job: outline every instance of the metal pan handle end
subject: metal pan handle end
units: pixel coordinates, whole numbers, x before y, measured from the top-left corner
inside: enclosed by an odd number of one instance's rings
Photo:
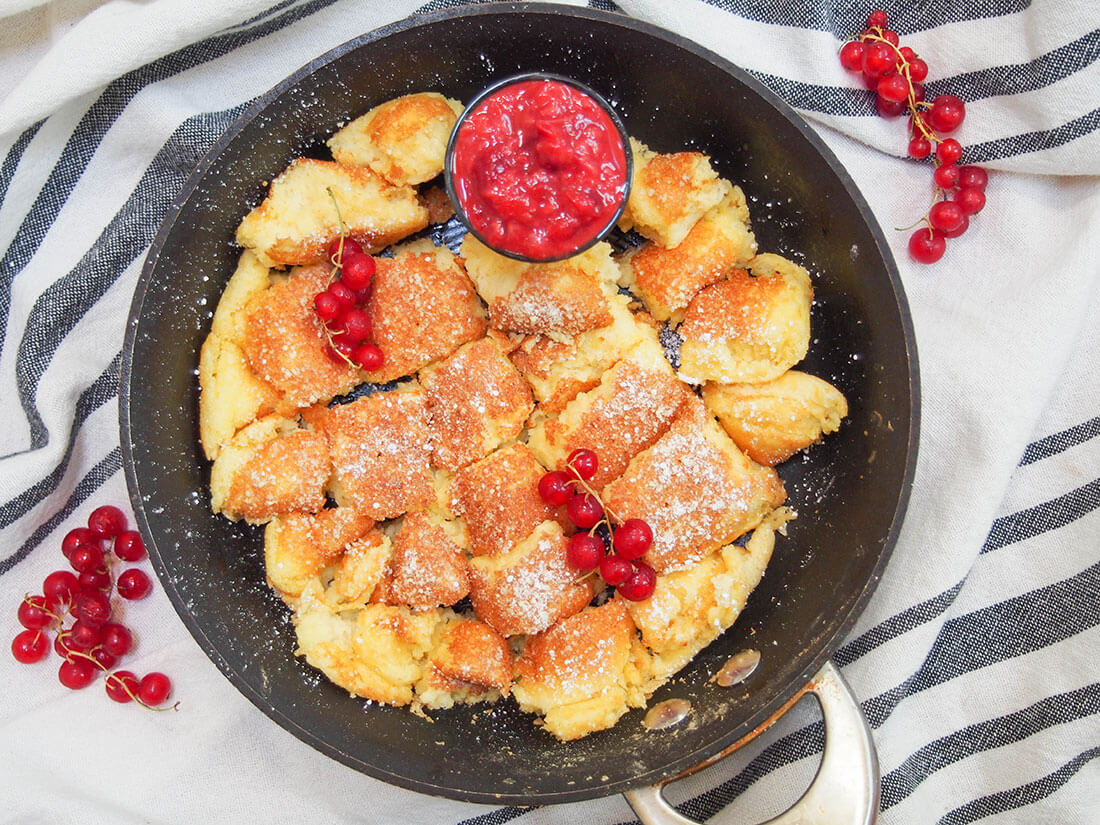
[[[853,694],[834,665],[828,661],[806,687],[818,700],[824,717],[825,747],[821,764],[809,789],[790,809],[760,825],[871,825],[875,820],[879,803],[879,773],[877,757],[870,729]],[[644,825],[697,825],[694,821],[679,814],[662,796],[663,783],[627,792],[623,795]]]

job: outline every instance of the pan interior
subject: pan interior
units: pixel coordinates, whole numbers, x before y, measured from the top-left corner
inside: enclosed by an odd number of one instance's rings
[[[909,321],[892,261],[867,209],[840,168],[808,130],[750,78],[699,48],[623,17],[569,8],[506,6],[425,17],[368,35],[321,59],[251,108],[203,163],[156,240],[135,299],[122,390],[123,443],[132,498],[158,573],[181,616],[205,650],[242,692],[283,727],[324,752],[365,773],[415,790],[478,802],[565,802],[621,791],[683,771],[741,738],[773,714],[830,655],[870,593],[897,533],[915,458],[915,365]],[[500,76],[535,70],[567,74],[597,89],[617,108],[630,133],[661,152],[695,149],[709,153],[720,174],[740,184],[747,194],[760,249],[785,254],[809,267],[816,287],[811,354],[801,368],[834,382],[850,400],[851,414],[839,433],[780,469],[798,515],[739,623],[652,698],[689,698],[695,710],[690,723],[659,733],[645,733],[635,711],[610,730],[564,745],[539,730],[509,702],[436,713],[434,724],[399,709],[356,701],[297,658],[289,611],[264,585],[262,531],[210,515],[207,464],[197,437],[197,357],[215,306],[239,254],[232,241],[237,222],[263,196],[265,184],[299,154],[323,156],[323,140],[349,118],[393,96],[430,89],[464,100]],[[707,679],[730,655],[748,646],[762,651],[762,665],[746,684],[725,690]]]

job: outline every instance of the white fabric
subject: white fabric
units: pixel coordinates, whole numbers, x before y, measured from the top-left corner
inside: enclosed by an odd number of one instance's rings
[[[938,638],[950,638],[976,614],[1000,610],[1024,631],[1084,623],[1048,642],[984,664],[906,695],[874,730],[885,784],[882,823],[989,822],[1096,823],[1100,809],[1100,706],[1092,693],[1100,674],[1095,597],[1075,601],[1062,594],[1100,563],[1100,516],[1094,492],[1100,464],[1100,396],[1100,269],[1095,252],[1100,219],[1100,130],[1039,150],[991,159],[989,203],[936,266],[920,266],[907,258],[905,231],[931,203],[930,167],[904,160],[904,123],[806,110],[804,114],[855,179],[893,246],[913,314],[923,383],[920,458],[906,526],[875,596],[850,638],[959,586],[942,611],[846,664],[843,673],[871,714],[878,699],[939,660]],[[142,88],[123,106],[47,228],[25,222],[78,124],[107,82],[185,45],[265,13],[265,0],[41,3],[10,0],[0,38],[0,152],[19,161],[3,171],[0,241],[9,258],[2,275],[12,291],[0,360],[0,502],[27,501],[3,530],[1,559],[28,550],[0,570],[0,609],[9,610],[7,640],[16,633],[15,606],[53,569],[64,567],[59,541],[99,503],[124,503],[115,402],[85,399],[98,379],[107,394],[141,260],[128,264],[56,347],[32,397],[47,436],[37,445],[19,396],[21,346],[38,332],[26,328],[39,302],[58,299],[48,289],[75,268],[134,191],[150,162],[180,124],[197,113],[225,110],[260,94],[308,61],[351,36],[413,13],[422,4],[409,0],[370,3],[342,0],[302,11],[300,20]],[[18,823],[458,822],[477,817],[528,824],[629,822],[634,816],[620,797],[513,813],[413,794],[356,773],[307,747],[251,706],[205,657],[159,589],[125,609],[139,646],[127,664],[138,672],[161,669],[174,679],[179,712],[149,713],[108,701],[99,686],[72,693],[56,683],[56,658],[28,668],[0,652],[0,821]],[[859,88],[835,60],[840,41],[828,32],[762,22],[695,0],[621,0],[620,9],[695,40],[759,75],[836,88]],[[1100,30],[1100,3],[1053,0],[978,21],[947,24],[901,37],[928,61],[932,79],[1027,63]],[[804,702],[758,739],[720,764],[669,787],[673,803],[690,803],[719,785],[759,774],[735,800],[713,814],[716,822],[760,821],[789,805],[812,778],[819,757],[809,752],[764,770],[817,714]],[[1100,60],[1031,90],[986,96],[971,103],[959,138],[967,145],[985,144],[1029,132],[1050,132],[1099,108]],[[1064,431],[1085,432],[1074,445],[1032,461],[1027,447]],[[1047,522],[1041,506],[1080,492],[1080,512],[1065,523]],[[1019,520],[1032,533],[983,553],[990,531]],[[975,746],[973,754],[928,768],[952,737]],[[1074,710],[1063,720],[1041,711],[1062,695]],[[42,238],[25,261],[17,252],[37,231]],[[778,2],[756,4],[763,20]],[[47,117],[28,139],[23,130]]]

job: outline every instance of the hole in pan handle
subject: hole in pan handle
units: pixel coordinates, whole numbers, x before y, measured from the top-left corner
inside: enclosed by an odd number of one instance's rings
[[[879,773],[877,757],[870,729],[857,701],[835,666],[828,661],[806,687],[806,692],[813,694],[821,705],[825,729],[825,747],[821,764],[811,786],[792,808],[761,825],[871,825],[875,820],[879,803]],[[680,814],[662,797],[663,783],[626,792],[624,796],[644,825],[698,825]]]

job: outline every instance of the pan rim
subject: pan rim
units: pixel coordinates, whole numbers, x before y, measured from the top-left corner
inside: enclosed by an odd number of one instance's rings
[[[909,434],[905,449],[905,465],[896,506],[873,569],[829,634],[784,691],[778,692],[756,713],[706,746],[678,755],[651,770],[627,780],[564,790],[523,794],[462,789],[386,770],[377,764],[365,762],[329,744],[262,697],[228,661],[187,608],[158,552],[151,552],[149,557],[178,615],[208,657],[240,692],[277,724],[318,751],[362,773],[409,790],[462,801],[489,804],[556,804],[592,799],[667,780],[711,758],[769,719],[832,657],[867,605],[895,546],[907,511],[917,460],[920,425],[920,381],[913,321],[897,268],[882,231],[850,175],[822,139],[785,102],[742,69],[709,49],[674,33],[624,15],[583,7],[537,3],[492,3],[485,6],[456,7],[398,21],[363,34],[310,61],[250,104],[204,155],[166,211],[143,264],[129,312],[120,371],[119,410],[122,457],[130,499],[138,526],[155,551],[156,543],[145,513],[145,501],[135,465],[131,411],[134,350],[145,298],[176,219],[198,189],[207,172],[236,137],[275,100],[300,81],[349,52],[387,37],[456,18],[526,15],[581,17],[660,39],[703,60],[748,87],[787,120],[821,155],[863,216],[881,258],[900,317],[908,373],[909,407]]]

